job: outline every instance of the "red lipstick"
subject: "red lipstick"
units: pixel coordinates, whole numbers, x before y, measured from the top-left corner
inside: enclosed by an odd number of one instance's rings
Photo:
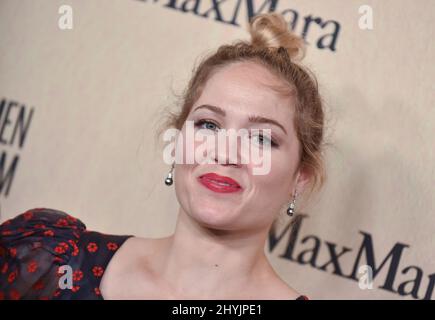
[[[207,173],[202,175],[198,178],[199,182],[209,189],[215,192],[222,193],[228,193],[237,192],[242,189],[240,185],[234,180],[229,177],[223,176],[213,173]]]

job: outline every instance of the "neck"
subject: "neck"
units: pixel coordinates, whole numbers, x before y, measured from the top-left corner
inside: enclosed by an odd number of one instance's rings
[[[248,290],[274,272],[265,255],[264,250],[268,229],[245,231],[231,231],[206,228],[187,215],[184,210],[180,208],[174,234],[166,238],[160,271],[161,277],[177,297],[188,297],[206,299],[221,298],[249,292]]]

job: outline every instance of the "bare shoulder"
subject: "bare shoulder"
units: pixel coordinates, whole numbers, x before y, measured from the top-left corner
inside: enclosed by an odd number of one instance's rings
[[[157,250],[159,246],[165,238],[156,238],[136,237],[132,237],[127,239],[123,246],[119,249],[121,255],[136,253],[140,253],[153,254]]]
[[[145,284],[149,286],[153,285],[153,272],[151,267],[151,263],[156,257],[162,244],[161,238],[153,238],[131,237],[125,241],[123,245],[119,248],[107,266],[100,284],[100,290],[104,299],[122,299],[130,296],[134,293],[131,288],[137,288],[138,291],[146,291],[146,287],[138,287],[137,283]]]
[[[125,241],[113,257],[109,264],[108,268],[110,267],[112,271],[121,269],[125,271],[128,266],[139,266],[135,262],[139,263],[139,265],[142,265],[141,261],[144,262],[154,256],[158,252],[161,239],[151,238],[135,237],[131,237]]]

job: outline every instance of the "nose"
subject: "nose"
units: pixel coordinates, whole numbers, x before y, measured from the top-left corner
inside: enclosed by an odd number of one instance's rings
[[[219,155],[214,159],[216,163],[221,165],[224,166],[228,166],[239,167],[241,166],[239,162],[237,161],[233,161],[227,157],[220,157]]]
[[[217,143],[216,144],[214,161],[218,164],[225,166],[241,167],[241,154],[240,150],[241,138],[235,134],[228,133],[228,134],[225,138],[225,143],[223,146]]]

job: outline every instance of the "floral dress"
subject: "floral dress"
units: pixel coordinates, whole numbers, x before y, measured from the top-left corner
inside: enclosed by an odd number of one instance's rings
[[[85,225],[78,219],[64,212],[58,210],[45,208],[34,208],[6,221],[0,225],[0,300],[38,299],[43,300],[68,300],[72,299],[95,300],[103,300],[100,290],[100,283],[105,270],[114,254],[131,235],[111,235],[87,230]],[[307,296],[301,295],[296,300],[308,300]]]

